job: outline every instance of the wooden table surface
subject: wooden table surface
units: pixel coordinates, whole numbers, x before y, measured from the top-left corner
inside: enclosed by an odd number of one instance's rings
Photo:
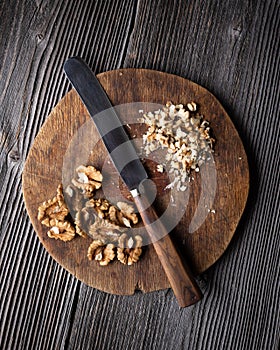
[[[1,210],[0,215],[0,349],[208,349],[278,349],[280,340],[279,223],[279,36],[280,5],[278,0],[219,0],[207,1],[167,0],[109,1],[1,0],[0,5],[0,157],[1,162],[0,195]],[[119,68],[147,68],[175,74],[191,80],[209,89],[220,101],[232,119],[243,141],[248,157],[251,177],[249,198],[245,212],[229,247],[221,258],[197,279],[204,294],[203,300],[191,307],[180,309],[170,289],[145,294],[138,292],[132,296],[115,296],[90,288],[68,273],[52,259],[42,246],[31,224],[24,205],[21,189],[21,175],[25,160],[35,137],[51,110],[71,87],[62,72],[63,62],[72,55],[81,55],[97,73]]]

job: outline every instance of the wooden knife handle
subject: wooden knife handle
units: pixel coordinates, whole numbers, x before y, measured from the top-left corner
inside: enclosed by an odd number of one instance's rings
[[[159,219],[155,211],[149,202],[145,195],[136,195],[134,200],[145,226],[145,228],[153,242],[154,247],[175,295],[180,306],[185,307],[195,303],[202,298],[202,294],[188,266],[182,259],[175,247],[166,229],[163,224]]]

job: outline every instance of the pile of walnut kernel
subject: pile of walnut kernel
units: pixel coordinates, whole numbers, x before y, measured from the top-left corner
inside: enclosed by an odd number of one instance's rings
[[[125,202],[118,202],[116,206],[111,203],[106,199],[102,198],[97,198],[96,194],[102,186],[103,177],[100,171],[92,166],[81,166],[76,169],[77,178],[72,179],[72,184],[67,187],[63,195],[62,185],[58,185],[56,197],[41,204],[38,209],[38,219],[41,223],[49,228],[47,235],[51,238],[59,239],[66,242],[71,240],[76,236],[91,236],[93,240],[88,249],[87,256],[89,260],[97,260],[101,266],[107,265],[116,258],[123,264],[131,265],[139,260],[142,250],[142,237],[138,235],[133,235],[129,233],[129,228],[138,223],[138,217],[134,210],[133,206]],[[67,203],[72,202],[75,209],[75,218],[73,223],[68,207],[65,202],[64,195],[68,196]]]
[[[163,164],[158,164],[157,169],[158,172],[163,172],[166,165],[170,168],[169,173],[174,173],[174,181],[166,187],[171,188],[175,187],[179,191],[186,191],[186,182],[191,180],[190,174],[192,170],[198,172],[201,165],[211,158],[211,154],[213,151],[214,139],[211,135],[211,130],[208,121],[198,112],[198,105],[194,102],[190,102],[185,107],[181,104],[175,105],[171,102],[167,102],[163,108],[153,112],[144,113],[142,111],[138,111],[143,114],[140,121],[146,124],[148,128],[147,132],[143,136],[144,152],[148,155],[159,148],[167,150]]]

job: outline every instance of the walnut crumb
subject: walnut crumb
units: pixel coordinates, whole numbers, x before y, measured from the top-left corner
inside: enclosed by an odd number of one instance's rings
[[[162,164],[158,164],[157,167],[157,172],[162,173],[164,172],[164,169]]]

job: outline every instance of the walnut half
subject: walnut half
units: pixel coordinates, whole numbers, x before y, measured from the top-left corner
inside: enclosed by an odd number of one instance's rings
[[[80,165],[76,170],[76,171],[78,178],[76,179],[72,179],[72,183],[76,188],[80,189],[86,198],[89,198],[94,195],[95,191],[101,188],[102,184],[103,177],[100,171],[95,168],[96,167],[90,166],[86,166]]]
[[[99,199],[92,198],[86,202],[86,208],[94,208],[99,218],[107,220],[119,226],[130,227],[138,222],[138,217],[136,213],[134,213],[134,207],[126,202],[118,202],[117,207],[111,204],[108,200],[99,198]]]
[[[131,265],[139,260],[140,256],[142,253],[142,237],[138,235],[134,236],[136,237],[129,236],[125,233],[120,236],[119,241],[119,246],[117,249],[117,258],[120,262],[124,264]]]
[[[105,266],[109,264],[115,257],[115,246],[112,244],[105,244],[103,241],[99,240],[94,240],[90,245],[88,249],[88,253],[87,255],[89,260],[94,260],[98,261],[101,266]]]
[[[62,220],[68,215],[69,211],[64,200],[63,193],[62,184],[59,184],[57,188],[57,193],[55,197],[44,202],[39,206],[38,211],[38,220],[42,222],[45,226],[50,226],[49,222],[51,219],[55,219]]]
[[[68,241],[72,240],[75,236],[75,229],[69,220],[65,219],[69,213],[69,211],[64,200],[62,185],[60,184],[57,189],[57,194],[54,198],[44,202],[39,206],[38,211],[38,220],[45,226],[50,227],[49,232],[48,230],[47,235],[51,238],[59,239],[63,241]]]
[[[68,241],[72,240],[75,236],[75,230],[71,223],[67,221],[61,221],[54,219],[52,221],[52,225],[53,225],[49,231],[47,233],[48,237],[52,238],[59,239],[65,242]]]

